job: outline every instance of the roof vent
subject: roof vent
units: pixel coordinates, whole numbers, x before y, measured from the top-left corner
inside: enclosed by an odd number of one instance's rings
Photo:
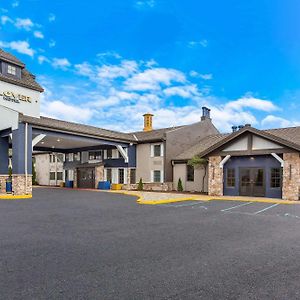
[[[202,107],[202,114],[201,121],[203,121],[207,119],[211,119],[210,116],[210,111],[211,111],[210,109],[206,107]]]
[[[244,128],[246,126],[243,125],[239,125],[238,128],[240,130]]]
[[[249,123],[245,124],[245,127],[251,127],[251,124],[247,124]]]
[[[238,128],[237,126],[232,126],[232,132],[236,132]]]

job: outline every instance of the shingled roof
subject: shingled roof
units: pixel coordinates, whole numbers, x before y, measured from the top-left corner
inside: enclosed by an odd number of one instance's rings
[[[184,126],[178,126],[176,127],[172,127],[159,129],[148,131],[144,131],[134,132],[131,134],[135,136],[139,142],[144,142],[159,141],[164,139],[166,133],[183,127]]]
[[[34,125],[35,127],[42,128],[51,129],[70,132],[80,135],[81,134],[100,138],[104,138],[110,140],[117,140],[127,142],[136,142],[132,134],[123,133],[115,131],[100,128],[92,126],[59,120],[45,117],[36,118],[27,116],[20,114],[20,121],[28,123]]]
[[[231,134],[218,134],[216,135],[211,135],[206,137],[202,139],[196,144],[185,151],[179,155],[173,160],[178,161],[186,161],[190,159],[196,155],[198,155],[210,147],[219,142],[223,140],[228,136]]]
[[[28,71],[25,67],[25,64],[21,62],[21,61],[11,54],[1,49],[0,50],[0,60],[14,64],[20,67],[21,69],[21,78],[19,78],[3,74],[0,71],[0,80],[13,84],[31,89],[41,92],[43,92],[44,91],[42,87],[36,82],[35,77],[35,76]]]
[[[173,159],[175,161],[185,161],[191,159],[194,155],[204,156],[208,155],[208,154],[229,142],[233,140],[247,131],[273,141],[280,144],[298,151],[300,151],[300,127],[279,128],[277,129],[261,130],[248,126],[247,126],[242,129],[230,134],[221,134],[208,136],[203,139],[180,155]]]

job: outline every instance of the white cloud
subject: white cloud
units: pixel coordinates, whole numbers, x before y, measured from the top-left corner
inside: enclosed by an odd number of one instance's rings
[[[67,58],[53,58],[52,62],[52,66],[55,68],[63,69],[64,70],[71,66],[71,64]]]
[[[200,46],[206,48],[208,45],[208,41],[206,39],[203,39],[198,41],[193,40],[195,41],[190,41],[189,40],[188,45],[190,48],[194,48]]]
[[[183,98],[187,98],[200,97],[201,95],[196,85],[194,84],[190,85],[178,86],[167,88],[163,91],[165,95],[169,97],[172,96],[178,96]]]
[[[48,21],[50,22],[54,22],[56,20],[56,16],[52,13],[50,13],[48,17]]]
[[[274,105],[271,101],[267,100],[264,100],[252,97],[253,96],[247,96],[247,95],[237,100],[233,101],[232,101],[226,104],[227,108],[239,111],[245,108],[255,109],[267,112],[278,110],[278,107]]]
[[[4,15],[2,16],[1,17],[1,24],[4,25],[7,23],[14,23],[14,21],[9,17],[5,15]]]
[[[118,61],[114,63],[100,62],[96,57],[96,62],[85,61],[72,67],[68,60],[62,63],[63,68],[68,66],[68,70],[79,75],[74,82],[68,82],[59,85],[53,82],[52,89],[55,93],[47,93],[48,102],[53,103],[52,114],[56,117],[67,118],[67,114],[58,114],[62,102],[72,107],[71,103],[79,103],[75,108],[86,109],[84,121],[102,127],[125,131],[142,130],[143,116],[145,112],[154,112],[154,127],[156,128],[187,124],[200,121],[202,112],[200,108],[204,105],[210,107],[214,124],[223,132],[231,132],[231,126],[249,123],[255,126],[262,124],[257,117],[278,110],[272,101],[256,98],[249,94],[235,100],[223,100],[203,92],[204,86],[192,82],[193,73],[188,73],[191,77],[187,78],[186,74],[176,69],[159,67],[156,61],[141,61],[127,60],[120,57],[108,56]],[[47,62],[47,58],[41,57],[40,62]],[[180,101],[173,101],[172,97],[178,97]],[[197,76],[209,74],[200,74],[196,72]],[[71,113],[75,115],[76,110]],[[50,59],[50,63],[55,62]]]
[[[172,82],[183,83],[187,82],[184,73],[174,69],[160,68],[154,68],[152,69],[148,69],[143,72],[137,74],[126,80],[124,84],[127,90],[141,91],[152,90],[160,90],[162,85],[169,86]]]
[[[30,46],[28,42],[26,41],[18,41],[6,42],[0,41],[0,47],[7,48],[14,50],[22,54],[30,55],[29,56],[33,57],[35,52]]]
[[[13,9],[14,8],[19,6],[19,1],[13,1],[12,4]]]
[[[191,71],[190,71],[189,75],[192,77],[196,78],[200,78],[204,80],[209,80],[213,79],[213,74],[210,73],[206,74],[201,74],[193,70]]]
[[[78,122],[85,122],[89,121],[92,117],[93,116],[93,112],[91,109],[87,108],[83,108],[77,105],[70,105],[58,100],[56,101],[52,101],[48,102],[46,101],[42,101],[42,115],[50,117],[57,118],[69,121]]]
[[[50,60],[48,58],[42,55],[40,55],[39,54],[38,59],[39,64],[43,64],[44,62],[48,62],[49,64]]]
[[[23,30],[30,31],[34,26],[34,24],[31,19],[27,18],[23,19],[21,18],[17,18],[15,22],[15,26],[20,29],[25,29]]]
[[[52,39],[49,41],[49,47],[51,48],[55,47],[56,43],[56,41]]]
[[[284,118],[272,115],[268,115],[261,121],[261,125],[265,128],[280,128],[285,127],[298,126],[300,125],[300,121],[296,121],[288,120]]]
[[[35,37],[40,39],[44,39],[44,36],[42,32],[40,31],[34,31],[34,35]]]
[[[152,8],[156,5],[156,1],[154,0],[140,0],[136,1],[136,7],[141,8],[145,8],[147,7]]]

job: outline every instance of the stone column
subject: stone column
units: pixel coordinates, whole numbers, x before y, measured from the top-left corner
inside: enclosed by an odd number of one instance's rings
[[[78,170],[76,167],[73,171],[73,188],[77,188],[78,186],[78,176],[77,172],[78,174]]]
[[[95,188],[99,187],[98,186],[98,182],[100,181],[104,181],[104,167],[102,164],[101,166],[97,166],[95,169]]]
[[[32,175],[28,175],[27,178],[27,186],[26,183],[26,176],[24,175],[19,175],[13,174],[12,177],[12,182],[13,194],[15,195],[19,195],[32,194]]]
[[[213,157],[209,157],[208,172],[208,194],[212,196],[222,196],[223,194],[223,170],[219,165],[223,157],[219,156],[211,156]]]
[[[285,200],[299,200],[300,186],[300,160],[299,153],[284,153],[283,156],[284,163],[283,172],[283,177],[282,198]]]
[[[32,194],[32,126],[28,125],[27,127],[27,135],[26,133],[26,126],[24,123],[20,123],[18,129],[12,131],[12,170],[13,174],[12,179],[12,186],[14,194],[18,195],[27,194]],[[27,143],[27,148],[25,151],[25,146]],[[25,141],[26,134],[27,136],[27,141]],[[27,162],[27,166],[25,166],[26,160]],[[26,169],[27,171],[27,177],[26,174]],[[27,157],[25,156],[27,152]]]
[[[0,194],[5,194],[6,192],[6,180],[8,177],[8,175],[0,175]]]

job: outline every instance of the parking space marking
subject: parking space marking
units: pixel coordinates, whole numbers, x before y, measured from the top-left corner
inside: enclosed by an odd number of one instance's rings
[[[220,210],[222,211],[225,212],[223,211],[228,211],[233,209],[236,208],[248,205],[254,202],[249,202],[245,203],[238,205],[228,208]]]
[[[263,209],[259,211],[252,213],[255,215],[270,209],[279,205],[278,203],[276,204],[274,204]]]

